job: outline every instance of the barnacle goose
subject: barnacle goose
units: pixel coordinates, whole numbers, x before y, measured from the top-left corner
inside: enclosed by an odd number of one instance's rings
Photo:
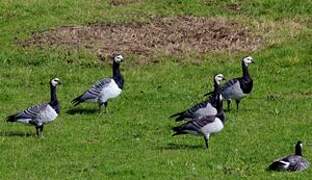
[[[222,100],[217,110],[218,113],[215,115],[208,115],[194,118],[192,121],[189,121],[179,126],[173,128],[171,129],[175,132],[172,136],[184,134],[203,135],[204,137],[206,148],[208,148],[208,143],[210,135],[210,134],[219,132],[224,128],[224,124],[226,119],[225,114],[223,110],[223,105]]]
[[[123,56],[119,54],[112,55],[113,63],[112,69],[113,75],[111,78],[105,78],[96,82],[91,88],[86,91],[81,95],[72,100],[72,105],[73,103],[75,107],[81,103],[86,102],[96,102],[99,104],[99,108],[101,111],[101,107],[105,106],[105,111],[108,104],[108,100],[112,98],[114,98],[120,95],[122,91],[124,83],[124,81],[123,77],[120,72],[120,64],[123,60]]]
[[[49,103],[46,103],[32,106],[21,112],[11,115],[7,117],[7,122],[16,122],[28,124],[32,125],[36,127],[36,132],[38,136],[42,136],[43,134],[43,129],[44,125],[53,121],[54,121],[60,112],[60,106],[57,98],[56,91],[56,87],[61,84],[60,80],[57,78],[53,78],[50,82],[51,99]]]
[[[269,170],[282,171],[302,171],[306,169],[310,166],[310,163],[302,157],[302,151],[303,145],[301,141],[298,141],[295,147],[295,153],[294,155],[290,155],[279,159],[273,162],[268,168]]]
[[[252,91],[253,85],[253,81],[249,74],[248,69],[249,64],[254,63],[253,59],[251,56],[247,56],[243,58],[242,58],[241,62],[242,66],[243,76],[241,77],[235,78],[228,81],[222,86],[222,94],[225,100],[227,100],[228,108],[228,112],[230,109],[230,104],[232,99],[236,100],[237,110],[238,110],[241,99],[245,97]],[[205,94],[205,96],[211,94],[212,92]]]
[[[190,108],[184,111],[171,115],[170,118],[176,117],[175,121],[180,121],[186,119],[191,119],[207,115],[216,115],[217,113],[217,108],[222,102],[222,96],[220,93],[220,84],[222,80],[225,80],[223,74],[218,74],[214,76],[214,91],[212,92],[213,94],[206,100],[202,102],[197,104]]]

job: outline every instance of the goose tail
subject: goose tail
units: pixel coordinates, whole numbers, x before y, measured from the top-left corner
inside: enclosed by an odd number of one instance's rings
[[[79,96],[72,100],[71,103],[75,106],[76,106],[83,102],[82,98],[81,100],[82,95],[80,96]]]
[[[180,121],[184,119],[183,113],[184,115],[185,112],[184,111],[182,112],[176,113],[170,116],[169,118],[175,118],[176,121]]]
[[[7,122],[16,122],[17,120],[16,116],[18,115],[16,114],[12,114],[14,115],[7,116],[6,119]]]

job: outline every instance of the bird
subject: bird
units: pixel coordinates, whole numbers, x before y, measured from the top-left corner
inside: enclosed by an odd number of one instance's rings
[[[50,102],[36,105],[30,107],[23,111],[14,114],[9,116],[7,116],[7,122],[17,122],[31,125],[35,126],[37,136],[42,137],[43,135],[43,131],[44,125],[51,122],[55,120],[60,112],[60,106],[59,102],[57,98],[57,94],[56,92],[57,86],[61,84],[61,82],[59,78],[54,78],[50,80],[50,93],[51,97]]]
[[[231,101],[232,99],[236,101],[236,107],[238,112],[240,101],[245,97],[250,94],[253,88],[253,81],[249,73],[248,68],[249,64],[254,63],[254,61],[252,57],[251,56],[247,56],[242,58],[241,63],[242,67],[243,75],[242,77],[235,78],[228,81],[221,87],[222,91],[222,94],[224,98],[227,102],[227,107],[228,111],[230,111],[230,107]],[[212,92],[208,93],[204,95],[206,96],[213,93]]]
[[[123,60],[124,59],[122,55],[120,54],[114,54],[112,57],[113,64],[112,67],[112,72],[113,76],[108,78],[105,78],[96,82],[91,88],[86,91],[81,95],[72,100],[72,104],[75,106],[79,105],[80,103],[87,102],[94,102],[98,103],[99,107],[100,112],[101,110],[104,105],[106,113],[107,111],[108,100],[116,97],[120,95],[123,89],[124,84],[124,80],[122,75],[120,71],[120,64]]]
[[[306,160],[303,157],[302,153],[303,145],[302,141],[298,141],[295,147],[295,154],[280,158],[280,159],[274,161],[268,168],[268,170],[281,171],[302,171],[306,169],[310,166],[310,163]]]
[[[208,150],[208,147],[210,134],[217,133],[221,131],[224,127],[224,124],[226,119],[225,114],[223,110],[223,105],[221,100],[221,106],[218,107],[218,113],[215,115],[209,115],[198,117],[195,118],[179,126],[173,127],[172,129],[175,133],[174,132],[173,136],[184,134],[203,135],[205,141],[205,145]]]
[[[214,77],[214,90],[212,91],[212,95],[206,100],[193,106],[190,108],[184,111],[176,113],[170,116],[169,118],[175,118],[176,121],[189,120],[194,118],[203,116],[208,115],[216,115],[217,113],[217,106],[219,106],[222,100],[223,99],[221,94],[220,93],[220,87],[221,81],[225,80],[224,75],[222,74],[216,74]]]

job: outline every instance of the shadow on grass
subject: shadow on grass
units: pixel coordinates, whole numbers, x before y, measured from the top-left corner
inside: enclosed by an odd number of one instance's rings
[[[71,109],[66,112],[66,113],[71,115],[78,114],[94,114],[99,112],[99,110],[97,109],[89,109],[77,108],[73,108],[75,109]]]
[[[35,136],[35,134],[33,133],[20,132],[16,131],[1,131],[0,134],[0,136],[5,137],[28,137]]]
[[[171,150],[186,149],[204,149],[204,146],[202,145],[195,145],[181,144],[169,143],[165,146],[160,147],[160,149],[165,150]]]

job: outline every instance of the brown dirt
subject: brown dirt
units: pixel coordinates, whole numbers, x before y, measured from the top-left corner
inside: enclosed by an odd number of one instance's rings
[[[247,27],[235,22],[222,19],[183,16],[179,17],[157,18],[148,23],[109,24],[95,24],[87,26],[78,26],[62,27],[39,33],[34,33],[31,38],[25,41],[21,42],[23,46],[53,47],[62,46],[73,48],[84,48],[89,49],[95,53],[101,53],[101,57],[117,52],[147,56],[153,55],[157,53],[161,53],[165,55],[174,55],[190,53],[197,54],[206,53],[212,51],[252,51],[260,47],[262,40],[261,36],[255,36],[253,32]]]

